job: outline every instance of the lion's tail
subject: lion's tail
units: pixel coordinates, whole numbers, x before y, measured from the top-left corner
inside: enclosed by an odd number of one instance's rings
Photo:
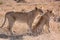
[[[5,24],[6,20],[6,16],[5,14],[5,18],[3,23],[0,27],[1,29]]]

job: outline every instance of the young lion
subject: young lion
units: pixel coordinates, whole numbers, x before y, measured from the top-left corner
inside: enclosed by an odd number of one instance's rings
[[[1,29],[4,25],[6,21],[7,18],[9,22],[8,28],[11,33],[11,34],[14,34],[12,33],[11,29],[12,28],[15,21],[21,21],[24,22],[28,24],[32,32],[32,29],[34,29],[34,27],[32,27],[33,23],[36,23],[36,24],[34,24],[34,25],[37,25],[38,21],[40,20],[41,16],[42,16],[43,12],[42,10],[35,7],[35,9],[29,12],[14,12],[14,11],[10,11],[10,12],[8,12],[5,14],[5,20],[4,23],[2,24]],[[38,16],[40,18],[35,22],[34,21],[36,20],[36,16]],[[39,16],[38,15],[39,15]]]

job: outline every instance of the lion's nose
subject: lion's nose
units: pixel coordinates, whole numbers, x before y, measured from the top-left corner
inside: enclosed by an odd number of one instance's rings
[[[58,19],[58,22],[60,22],[60,16]]]
[[[59,22],[60,22],[60,17],[58,17],[54,19],[54,21]]]

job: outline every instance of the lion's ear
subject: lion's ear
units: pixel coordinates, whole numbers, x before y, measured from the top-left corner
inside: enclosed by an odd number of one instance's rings
[[[35,7],[35,11],[36,10],[39,8]]]
[[[47,12],[52,13],[52,10],[47,10]]]
[[[52,10],[50,10],[50,13],[52,13]]]

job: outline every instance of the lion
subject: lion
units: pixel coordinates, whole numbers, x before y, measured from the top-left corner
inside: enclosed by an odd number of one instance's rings
[[[7,19],[8,19],[9,25],[8,24],[7,28],[11,33],[12,34],[13,34],[11,28],[12,30],[13,25],[15,21],[20,21],[24,22],[28,24],[30,28],[30,31],[33,32],[32,30],[35,28],[35,25],[38,25],[39,22],[41,17],[44,13],[43,13],[42,9],[38,9],[36,6],[35,9],[29,12],[16,12],[12,11],[8,12],[5,14],[5,18],[4,22],[0,28],[3,28],[4,24],[5,26],[6,20]],[[38,18],[38,19],[37,20],[37,18]],[[33,25],[33,23],[34,23],[34,24]]]

